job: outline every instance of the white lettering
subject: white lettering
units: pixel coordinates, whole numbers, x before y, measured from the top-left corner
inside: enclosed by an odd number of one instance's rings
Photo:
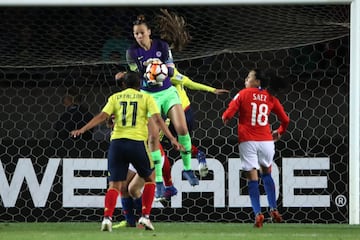
[[[79,189],[106,189],[107,183],[107,177],[74,177],[74,170],[97,170],[101,171],[107,169],[107,159],[63,159],[63,207],[96,207],[100,208],[104,206],[104,196],[97,196],[75,195],[74,190]]]
[[[213,171],[213,180],[203,180],[199,181],[199,185],[193,187],[189,184],[187,180],[182,180],[183,164],[181,160],[176,161],[172,167],[172,178],[178,190],[178,194],[171,199],[171,206],[174,208],[182,208],[182,192],[214,192],[214,207],[225,207],[225,172],[223,166],[220,161],[215,159],[207,158],[207,164],[209,170]],[[196,159],[192,159],[192,170],[198,170],[198,163]]]
[[[201,180],[198,186],[192,187],[182,176],[183,165],[181,160],[175,162],[172,168],[172,173],[173,181],[178,190],[178,194],[172,198],[171,206],[177,208],[182,208],[182,193],[187,192],[210,192],[214,194],[214,207],[225,207],[226,191],[226,187],[228,190],[228,207],[251,207],[249,196],[241,194],[240,189],[244,187],[240,185],[240,161],[236,158],[228,158],[228,186],[225,185],[225,171],[221,162],[215,159],[208,158],[207,163],[209,168],[213,173],[213,178],[209,180]],[[284,158],[282,164],[282,207],[330,207],[330,195],[323,195],[315,194],[309,195],[301,194],[295,194],[295,190],[308,189],[325,189],[329,186],[327,176],[295,176],[294,170],[326,170],[330,169],[330,158]],[[31,197],[35,207],[45,207],[58,168],[61,160],[57,158],[50,158],[42,178],[39,182],[30,158],[20,158],[10,181],[7,178],[1,160],[0,163],[0,196],[4,207],[15,207],[23,182],[26,180]],[[104,203],[104,196],[94,195],[81,195],[75,192],[81,189],[107,189],[107,177],[79,177],[75,175],[75,171],[107,171],[107,159],[63,159],[63,207],[94,207],[102,208]],[[273,163],[272,174],[276,188],[276,196],[278,200],[280,189],[279,178],[280,174],[277,165]],[[265,207],[268,206],[266,196],[261,196],[261,205]],[[198,170],[197,159],[192,159],[192,170]],[[154,203],[154,207],[161,207],[160,203]],[[122,206],[118,201],[118,207]]]
[[[326,189],[328,180],[326,176],[294,176],[294,170],[321,170],[330,168],[330,162],[329,158],[283,158],[283,207],[330,207],[330,195],[295,195],[294,189]]]
[[[250,197],[247,195],[241,195],[239,190],[245,186],[240,186],[241,166],[239,158],[228,158],[228,166],[229,172],[228,176],[229,182],[229,207],[251,207]],[[276,199],[278,199],[279,195],[279,170],[275,162],[272,166],[272,174],[271,174],[273,178],[275,183]],[[260,200],[261,206],[266,207],[268,206],[268,203],[266,195],[261,195]]]
[[[20,158],[17,163],[15,171],[10,184],[8,183],[3,166],[0,160],[0,192],[1,198],[3,202],[4,207],[14,207],[24,180],[26,180],[33,202],[35,207],[45,207],[46,202],[56,174],[56,172],[60,162],[60,159],[49,159],[49,161],[41,182],[40,185],[37,179],[37,175],[35,172],[31,159],[27,158]]]
[[[256,100],[259,101],[266,101],[266,97],[268,97],[266,95],[253,93],[253,100],[256,101]]]

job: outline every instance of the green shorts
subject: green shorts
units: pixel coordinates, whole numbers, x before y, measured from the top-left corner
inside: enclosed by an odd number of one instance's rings
[[[175,87],[171,86],[170,88],[157,92],[150,92],[142,90],[140,91],[146,93],[152,96],[155,100],[160,111],[161,115],[163,115],[167,116],[168,111],[176,104],[181,104],[181,102],[177,91]]]

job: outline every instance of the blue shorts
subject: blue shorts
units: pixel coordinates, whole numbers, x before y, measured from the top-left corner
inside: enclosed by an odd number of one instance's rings
[[[126,180],[129,164],[132,163],[140,177],[144,178],[148,177],[152,174],[153,168],[153,164],[145,141],[138,141],[127,139],[113,139],[110,143],[108,154],[108,167],[109,181],[124,181]]]

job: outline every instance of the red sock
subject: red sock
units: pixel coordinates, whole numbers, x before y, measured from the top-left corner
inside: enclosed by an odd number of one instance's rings
[[[142,196],[142,215],[150,215],[154,198],[155,192],[155,183],[151,182],[145,182],[145,183]]]
[[[165,154],[164,159],[164,164],[162,170],[164,185],[167,186],[171,186],[173,185],[171,175],[171,168],[169,160],[167,156]]]
[[[106,194],[105,197],[105,202],[104,217],[112,217],[113,215],[114,210],[116,206],[117,200],[117,196],[118,198],[119,193],[116,189],[110,188],[112,189],[108,189]]]
[[[192,145],[191,152],[192,153],[192,157],[196,157],[198,153],[198,148],[196,146]]]
[[[161,152],[162,157],[164,160],[164,162],[162,170],[164,185],[167,186],[172,186],[171,170],[171,166],[169,160],[166,155],[165,151],[164,151],[162,146],[160,143],[159,148]]]

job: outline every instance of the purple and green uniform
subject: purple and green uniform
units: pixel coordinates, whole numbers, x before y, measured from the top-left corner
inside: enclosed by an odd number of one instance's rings
[[[137,71],[141,73],[142,79],[141,91],[153,96],[162,115],[168,115],[168,111],[176,104],[181,104],[180,98],[176,89],[172,84],[170,80],[174,72],[174,65],[171,51],[167,42],[159,39],[153,39],[149,50],[146,50],[136,43],[128,49],[126,54],[127,62],[131,71]],[[144,64],[147,60],[152,58],[157,58],[167,65],[169,72],[168,77],[162,82],[162,86],[158,85],[152,86],[148,85],[148,81],[144,76],[147,67]],[[178,142],[183,145],[186,151],[180,153],[184,164],[184,170],[191,170],[191,141],[189,133],[185,135],[178,135]],[[156,178],[156,182],[162,182],[161,157],[160,149],[151,153],[155,164]]]
[[[137,44],[133,45],[127,51],[127,60],[130,70],[140,72],[142,76],[144,76],[146,70],[146,66],[144,64],[148,59],[153,58],[157,58],[167,65],[169,72],[169,76],[162,82],[162,86],[158,85],[153,86],[149,85],[146,78],[142,77],[141,91],[148,93],[154,97],[161,112],[161,114],[166,115],[171,107],[176,104],[181,104],[180,99],[176,90],[172,85],[170,78],[173,74],[174,70],[174,65],[171,52],[168,45],[165,41],[159,40],[152,40],[152,44],[150,49],[146,50],[141,47]]]

